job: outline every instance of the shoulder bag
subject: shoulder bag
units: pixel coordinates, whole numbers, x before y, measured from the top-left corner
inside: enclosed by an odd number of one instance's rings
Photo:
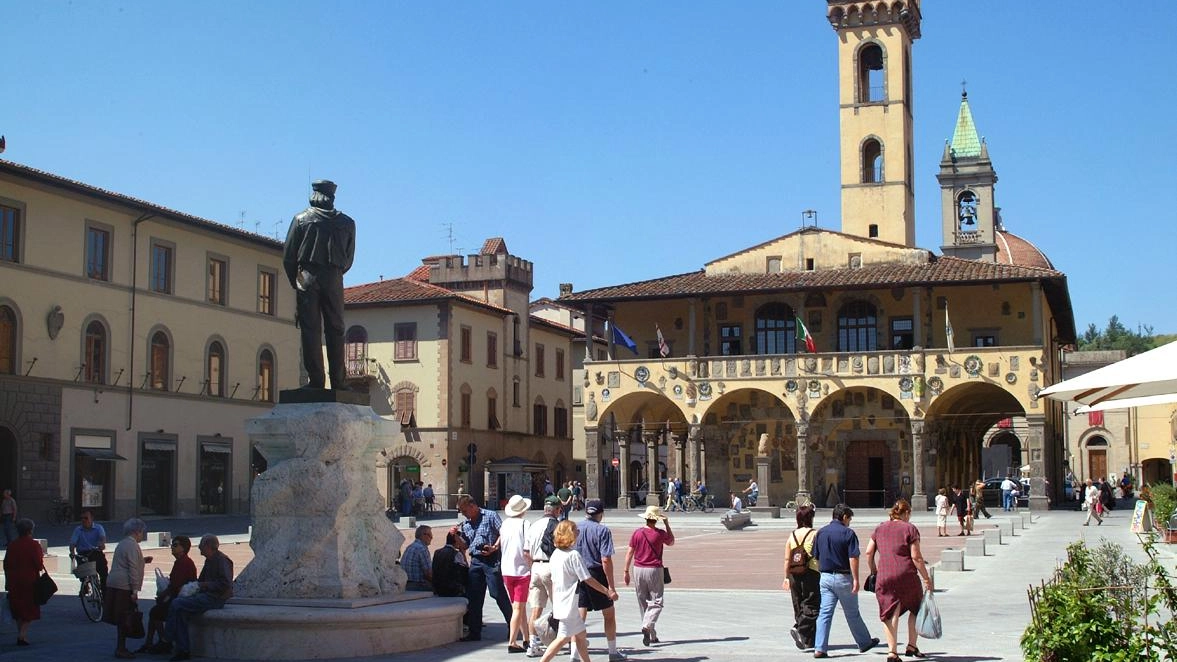
[[[58,590],[56,583],[47,572],[42,572],[37,579],[34,588],[34,596],[36,604],[42,606],[46,604],[49,600]]]

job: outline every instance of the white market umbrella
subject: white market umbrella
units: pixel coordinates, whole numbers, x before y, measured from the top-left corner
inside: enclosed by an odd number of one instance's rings
[[[1139,407],[1164,404],[1177,403],[1177,393],[1160,395],[1109,400],[1092,406],[1083,405],[1075,409],[1075,414],[1082,414],[1090,412]]]
[[[1085,411],[1147,405],[1177,401],[1177,341],[1175,341],[1074,378],[1057,383],[1043,390],[1041,394],[1057,400],[1070,401],[1092,408]]]

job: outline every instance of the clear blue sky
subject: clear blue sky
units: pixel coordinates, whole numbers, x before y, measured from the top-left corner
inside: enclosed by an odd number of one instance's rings
[[[9,139],[5,158],[221,222],[274,236],[305,203],[311,178],[339,182],[337,205],[358,220],[361,244],[348,284],[404,275],[424,256],[451,252],[446,225],[453,224],[453,251],[475,252],[487,236],[504,236],[511,252],[536,263],[535,297],[558,295],[557,283],[572,282],[578,290],[697,270],[704,262],[799,228],[802,209],[817,209],[822,227],[840,228],[835,40],[821,0],[662,2],[61,2],[6,3],[0,130]],[[1177,212],[1172,200],[1177,180],[1177,69],[1171,52],[1177,12],[1093,2],[991,0],[980,3],[926,1],[923,35],[914,48],[918,244],[939,252],[938,160],[955,123],[962,78],[1000,179],[996,195],[1008,229],[1034,242],[1068,275],[1078,330],[1117,313],[1127,325],[1151,324],[1157,332],[1177,332],[1177,308],[1172,288]]]

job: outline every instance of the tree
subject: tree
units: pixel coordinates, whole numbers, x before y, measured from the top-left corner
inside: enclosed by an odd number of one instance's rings
[[[1152,326],[1140,324],[1135,332],[1129,329],[1119,320],[1118,315],[1113,315],[1109,320],[1106,328],[1101,332],[1094,323],[1090,323],[1087,329],[1079,340],[1078,347],[1079,351],[1106,350],[1123,350],[1130,356],[1144,352],[1157,346]]]

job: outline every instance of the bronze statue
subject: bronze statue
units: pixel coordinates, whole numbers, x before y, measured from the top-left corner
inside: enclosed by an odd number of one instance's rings
[[[301,344],[303,363],[310,380],[303,388],[325,389],[325,376],[321,342],[325,339],[331,389],[346,390],[345,380],[343,276],[352,266],[355,244],[355,222],[349,217],[334,208],[336,184],[325,179],[312,182],[311,206],[293,218],[286,238],[283,262],[285,272],[296,293],[296,324],[301,330]]]

